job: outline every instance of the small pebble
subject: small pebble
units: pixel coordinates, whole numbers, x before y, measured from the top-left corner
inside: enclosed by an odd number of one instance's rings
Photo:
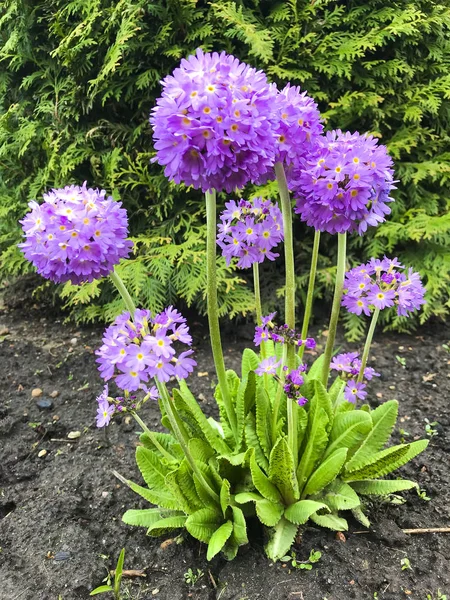
[[[199,377],[203,377],[208,376],[209,373],[207,372],[198,372],[197,375]]]
[[[47,455],[47,451],[44,449],[43,449],[38,453],[38,457],[41,458],[45,457]]]
[[[109,492],[107,491],[103,491],[101,495],[102,495],[103,498],[107,498],[109,494]]]
[[[81,432],[79,431],[71,431],[73,432],[69,432],[67,436],[69,440],[70,439],[76,439],[80,437],[81,436]]]
[[[48,395],[52,398],[56,398],[59,394],[59,391],[55,390],[53,391]]]
[[[66,551],[60,551],[55,554],[54,559],[56,561],[64,561],[69,559],[70,557],[70,552]]]
[[[48,409],[48,410],[53,408],[53,403],[51,399],[47,398],[41,398],[37,400],[36,404],[38,408],[43,410]]]
[[[157,588],[153,590],[152,591],[152,595],[157,595],[159,593],[159,589]]]
[[[73,346],[77,345],[78,341],[78,338],[75,337],[70,340],[70,344]]]
[[[40,397],[43,394],[42,389],[38,388],[36,388],[32,390],[31,395],[34,398]]]

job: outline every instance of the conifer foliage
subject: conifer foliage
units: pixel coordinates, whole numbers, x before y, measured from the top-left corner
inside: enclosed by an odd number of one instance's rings
[[[17,221],[30,199],[38,198],[50,188],[86,180],[89,186],[104,188],[123,201],[131,217],[130,226],[136,242],[137,253],[119,267],[134,296],[155,311],[179,297],[202,308],[205,272],[204,209],[201,195],[167,183],[159,167],[150,165],[153,149],[148,114],[160,92],[160,79],[198,46],[208,50],[225,50],[262,69],[278,84],[288,81],[305,89],[318,102],[328,128],[369,131],[386,143],[395,162],[398,183],[392,217],[364,239],[353,236],[349,260],[359,262],[370,255],[394,254],[423,274],[428,292],[428,302],[420,317],[423,321],[432,315],[445,316],[449,308],[450,244],[450,8],[447,2],[427,0],[286,1],[259,0],[209,3],[193,0],[4,0],[0,14],[0,277],[17,274],[28,268],[16,246],[21,234]],[[112,318],[122,307],[105,284],[95,281],[80,288],[64,284],[62,295],[83,319]],[[222,314],[235,315],[253,309],[253,298],[240,273],[222,263],[217,274]],[[334,248],[326,238],[322,245],[319,282],[327,291]],[[299,226],[299,264],[307,265],[311,233]],[[362,328],[352,314],[346,325],[354,338]],[[390,327],[406,328],[405,318],[391,316]],[[298,271],[300,292],[308,276]],[[91,297],[98,297],[97,305],[82,306]]]

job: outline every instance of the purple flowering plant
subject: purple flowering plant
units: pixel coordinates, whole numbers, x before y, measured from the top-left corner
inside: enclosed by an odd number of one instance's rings
[[[134,417],[142,431],[135,458],[146,487],[114,473],[124,483],[154,507],[128,510],[122,517],[126,524],[146,527],[150,535],[182,528],[207,545],[208,561],[221,551],[230,560],[248,540],[246,519],[255,515],[267,530],[266,554],[275,562],[287,554],[300,526],[308,521],[339,532],[349,527],[341,511],[352,511],[353,517],[369,528],[370,523],[364,511],[364,497],[385,496],[417,486],[413,481],[382,479],[426,449],[427,440],[385,447],[397,418],[398,402],[391,400],[371,409],[371,382],[380,375],[368,363],[372,339],[380,310],[395,310],[404,318],[423,305],[425,290],[417,273],[386,257],[347,270],[346,236],[363,234],[386,218],[394,184],[393,165],[385,147],[371,136],[340,131],[324,133],[316,103],[304,91],[288,85],[280,92],[263,73],[224,53],[205,53],[200,49],[162,82],[163,92],[150,117],[155,143],[155,158],[169,179],[204,191],[206,214],[206,295],[211,347],[218,380],[214,395],[219,411],[218,419],[207,418],[186,383],[196,365],[193,341],[185,318],[171,305],[157,315],[138,307],[114,268],[131,251],[125,210],[103,192],[73,185],[47,194],[42,205],[34,201],[22,222],[25,238],[21,248],[43,276],[58,282],[78,283],[109,275],[122,297],[125,309],[105,331],[101,347],[96,351],[99,373],[107,384],[97,399],[97,427],[106,428],[125,411]],[[241,269],[252,268],[256,314],[254,346],[243,351],[240,374],[226,368],[221,342],[216,282],[217,250]],[[309,336],[320,235],[324,231],[339,238],[335,286],[325,349]],[[314,242],[310,275],[301,328],[296,326],[293,219],[297,213],[313,230]],[[276,324],[276,313],[263,316],[258,264],[277,258],[283,248],[285,283],[284,323]],[[361,358],[357,351],[335,355],[336,332],[341,308],[371,318]],[[276,178],[280,203],[260,197],[227,201],[217,226],[216,191],[238,194],[236,189]],[[150,430],[143,419],[147,401],[158,401],[165,433]],[[290,191],[297,201],[293,213]]]

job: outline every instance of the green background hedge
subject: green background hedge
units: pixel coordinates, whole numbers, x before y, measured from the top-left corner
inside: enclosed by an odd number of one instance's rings
[[[206,50],[225,50],[266,71],[273,81],[298,83],[318,101],[328,127],[371,132],[380,137],[394,158],[399,182],[391,219],[365,237],[351,237],[349,261],[358,261],[387,252],[422,271],[428,290],[428,303],[419,318],[423,321],[432,315],[445,316],[449,309],[450,253],[450,181],[450,8],[447,2],[386,0],[358,1],[253,1],[231,2],[114,0],[3,0],[0,15],[0,277],[8,277],[29,270],[15,246],[20,236],[17,221],[26,209],[26,203],[49,188],[87,180],[90,185],[105,188],[128,207],[138,252],[120,268],[137,298],[154,309],[180,297],[204,309],[204,210],[201,195],[167,183],[159,167],[148,165],[153,152],[148,114],[161,90],[159,81],[200,44]],[[78,319],[111,318],[121,307],[106,281],[76,288],[66,285],[59,290]],[[219,291],[223,313],[232,316],[253,309],[251,289],[242,274],[220,264]],[[324,236],[321,248],[318,296],[329,295],[334,268],[335,239]],[[304,293],[313,233],[299,223],[296,230],[299,295]],[[362,324],[352,317],[345,322],[351,336],[358,336]],[[410,325],[395,317],[385,324],[402,329]],[[281,285],[272,264],[265,274]],[[266,298],[271,306],[277,303],[268,292]]]

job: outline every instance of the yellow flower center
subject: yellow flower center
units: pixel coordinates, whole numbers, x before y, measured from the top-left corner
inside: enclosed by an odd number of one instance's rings
[[[236,132],[239,128],[237,124],[233,124],[231,127],[231,130],[234,132]]]
[[[205,106],[203,110],[203,111],[205,114],[209,114],[211,112],[211,108],[209,106]]]
[[[358,193],[358,191],[356,190],[352,190],[351,192],[351,196],[354,197],[356,197]]]

